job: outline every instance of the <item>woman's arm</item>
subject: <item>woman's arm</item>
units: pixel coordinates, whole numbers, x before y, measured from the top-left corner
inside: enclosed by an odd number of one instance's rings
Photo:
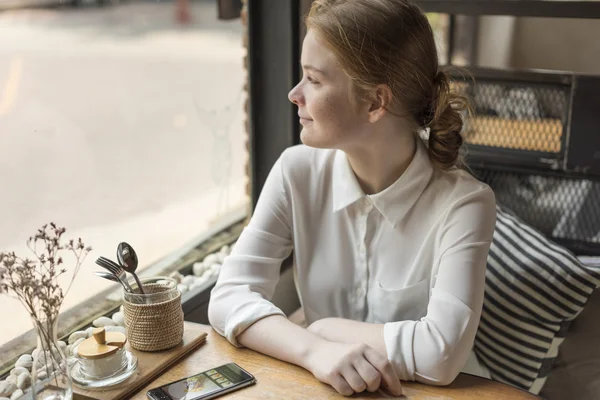
[[[300,366],[306,369],[310,369],[307,360],[309,359],[310,351],[323,341],[324,339],[293,323],[286,318],[278,315],[274,315],[260,320],[255,323],[238,336],[238,342],[244,346],[259,352],[290,363]]]
[[[407,321],[391,322],[383,325],[333,318],[328,318],[314,322],[307,329],[325,339],[349,343],[364,343],[387,355],[402,380],[415,380],[434,385],[448,385],[456,378],[468,358],[478,326],[484,295],[486,260],[495,224],[495,199],[492,191],[487,189],[460,201],[449,213],[442,232],[442,255],[436,280],[430,299],[426,316],[417,321]]]
[[[361,344],[338,343],[325,340],[279,315],[275,315],[259,320],[238,336],[238,342],[251,349],[278,359],[298,365],[308,370],[318,379],[333,386],[341,395],[349,395],[367,390],[373,392],[383,387],[394,395],[402,395],[402,389],[400,381],[387,357],[368,346]]]
[[[382,354],[387,354],[383,335],[384,329],[384,324],[376,324],[339,318],[326,318],[313,322],[307,329],[311,332],[326,340],[343,343],[363,343],[371,347]]]
[[[286,193],[283,166],[284,153],[276,162],[268,176],[250,222],[245,228],[222,265],[217,282],[211,293],[208,312],[209,321],[215,330],[237,346],[237,336],[258,320],[273,315],[286,315],[270,301],[279,280],[281,264],[291,254],[292,248],[291,230],[292,232],[291,212]]]

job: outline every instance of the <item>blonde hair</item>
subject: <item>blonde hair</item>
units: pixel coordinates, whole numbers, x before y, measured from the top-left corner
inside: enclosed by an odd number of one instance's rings
[[[439,69],[439,62],[433,32],[426,17],[417,6],[406,0],[315,0],[306,19],[306,26],[325,41],[350,79],[359,98],[366,100],[368,91],[380,84],[389,85],[394,99],[409,116],[415,130],[429,128],[428,150],[430,159],[435,166],[445,170],[461,164],[460,151],[463,141],[461,134],[463,122],[460,112],[470,109],[467,98],[451,91],[448,74]]]

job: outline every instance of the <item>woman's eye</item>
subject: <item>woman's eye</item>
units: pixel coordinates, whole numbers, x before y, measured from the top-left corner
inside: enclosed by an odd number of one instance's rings
[[[312,84],[316,84],[320,83],[313,78],[309,76],[308,78],[307,76],[307,80]]]

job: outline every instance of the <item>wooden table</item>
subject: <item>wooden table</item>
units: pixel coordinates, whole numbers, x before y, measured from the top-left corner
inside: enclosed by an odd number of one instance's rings
[[[179,361],[131,398],[135,400],[147,400],[146,393],[149,389],[181,379],[229,362],[236,362],[255,376],[258,384],[224,395],[224,399],[252,400],[261,399],[287,400],[304,399],[346,399],[328,385],[321,383],[307,371],[294,365],[286,363],[247,349],[240,349],[233,346],[208,326],[186,322],[186,334],[191,330],[208,333],[207,342]],[[450,386],[438,387],[412,382],[403,382],[404,398],[413,400],[488,399],[508,399],[515,400],[540,398],[529,393],[501,383],[465,374],[461,374]],[[351,399],[368,399],[391,398],[381,393],[366,393],[352,396]]]

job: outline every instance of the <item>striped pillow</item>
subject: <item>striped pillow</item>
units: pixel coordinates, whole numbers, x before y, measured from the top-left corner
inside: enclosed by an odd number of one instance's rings
[[[492,378],[538,394],[542,388],[558,353],[558,349],[566,334],[570,323],[582,310],[594,289],[600,285],[600,268],[583,265],[571,252],[552,242],[513,214],[497,206],[497,222],[487,262],[485,295],[482,314],[474,346],[477,356],[490,370]]]

